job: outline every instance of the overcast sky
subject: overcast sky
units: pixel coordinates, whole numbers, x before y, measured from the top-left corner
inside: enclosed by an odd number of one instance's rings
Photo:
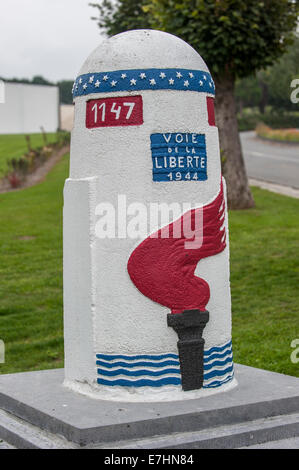
[[[74,79],[86,57],[103,39],[96,22],[91,20],[91,16],[97,15],[97,10],[88,5],[91,0],[0,0],[0,76],[7,78],[31,78],[35,75],[42,75],[53,82],[62,79]]]

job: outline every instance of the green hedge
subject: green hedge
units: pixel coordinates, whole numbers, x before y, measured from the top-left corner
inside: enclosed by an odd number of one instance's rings
[[[241,116],[238,116],[239,130],[242,131],[254,130],[259,123],[263,123],[274,129],[285,128],[299,128],[299,112],[289,113],[285,113],[269,112],[262,114],[255,112],[251,112],[245,113]]]

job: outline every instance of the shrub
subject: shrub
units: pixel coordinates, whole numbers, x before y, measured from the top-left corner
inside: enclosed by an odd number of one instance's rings
[[[57,145],[60,147],[62,147],[69,144],[70,142],[70,133],[65,131],[58,131],[56,135],[57,135]]]
[[[19,177],[14,173],[12,173],[8,175],[8,179],[11,186],[11,187],[15,189],[21,185],[21,181]]]
[[[50,145],[46,144],[42,147],[32,149],[30,138],[30,136],[25,136],[28,148],[28,152],[18,158],[14,158],[8,161],[8,170],[6,177],[13,188],[19,187],[26,177],[26,176],[34,171],[45,162],[48,158],[52,156],[54,150],[59,149],[70,143],[70,133],[66,132],[58,131],[56,135],[56,142]],[[46,136],[44,133],[44,143],[46,143]]]
[[[288,113],[268,111],[264,114],[262,114],[254,110],[251,112],[246,111],[240,116],[238,116],[239,131],[243,131],[254,130],[259,123],[263,123],[274,129],[293,128],[299,128],[299,113],[297,112]]]
[[[299,130],[297,129],[292,128],[286,129],[273,129],[268,126],[264,124],[259,124],[256,128],[256,134],[261,137],[273,140],[285,142],[298,142],[299,144]]]

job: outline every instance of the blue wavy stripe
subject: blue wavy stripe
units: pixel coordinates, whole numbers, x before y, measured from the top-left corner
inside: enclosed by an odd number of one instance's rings
[[[169,369],[160,370],[156,371],[152,371],[143,369],[134,371],[130,370],[122,369],[110,370],[98,369],[98,373],[99,375],[110,376],[124,375],[134,377],[143,376],[147,375],[148,376],[158,376],[174,374],[179,374],[180,376],[180,369],[169,368]]]
[[[98,376],[98,383],[104,385],[112,386],[116,385],[123,386],[140,387],[144,386],[155,387],[161,387],[164,385],[181,385],[179,355],[172,353],[166,354],[148,354],[138,355],[108,354],[97,354]],[[230,341],[223,345],[210,348],[209,350],[204,351],[204,383],[203,388],[215,388],[220,386],[232,379],[234,375],[234,370],[232,354],[232,342]],[[150,379],[154,377],[161,378],[156,380]],[[119,377],[125,375],[128,379]],[[213,378],[212,382],[206,383]],[[107,379],[111,376],[111,380]],[[155,370],[148,370],[152,368]]]
[[[152,355],[133,355],[133,356],[117,354],[109,354],[111,355],[105,354],[97,354],[96,358],[111,361],[115,359],[121,359],[130,361],[143,359],[148,360],[154,360],[161,361],[161,360],[170,358],[178,360],[178,355],[176,354],[168,353],[170,354]]]
[[[139,362],[132,362],[132,363],[120,361],[116,362],[110,362],[96,361],[96,365],[107,368],[121,367],[130,368],[143,367],[147,367],[160,368],[170,366],[180,366],[180,365],[179,361],[174,361],[169,360],[171,361],[153,362],[147,362],[143,361]]]
[[[181,379],[177,377],[168,377],[158,380],[142,379],[134,381],[123,379],[111,380],[102,379],[98,378],[97,383],[101,385],[114,386],[138,387],[148,386],[151,387],[161,387],[167,385],[181,385]]]
[[[220,354],[213,354],[208,357],[204,357],[204,362],[207,363],[212,361],[215,360],[223,359],[229,356],[232,356],[232,349],[230,349],[225,352]]]
[[[206,72],[198,70],[180,69],[160,69],[152,68],[150,69],[134,69],[113,71],[107,72],[83,74],[76,79],[72,90],[74,98],[78,96],[93,94],[125,91],[154,90],[169,90],[192,91],[208,93],[214,95],[215,91],[214,83],[210,74]]]
[[[213,347],[208,350],[204,351],[204,356],[206,357],[210,355],[215,352],[223,352],[226,348],[231,347],[232,347],[232,342],[230,339],[230,341],[222,346],[217,347]]]
[[[215,388],[220,386],[232,380],[234,376],[234,372],[232,375],[230,375],[225,379],[221,381],[214,381],[209,384],[205,385],[203,385],[203,388]]]
[[[204,371],[207,371],[212,369],[216,367],[225,366],[227,364],[232,364],[232,357],[229,357],[223,361],[219,361],[217,360],[213,362],[210,364],[204,364]]]
[[[232,365],[225,369],[221,370],[217,370],[217,369],[210,372],[206,374],[204,374],[204,380],[208,380],[211,378],[219,376],[220,377],[227,374],[227,373],[232,372],[233,372],[234,366],[233,368],[233,363]]]

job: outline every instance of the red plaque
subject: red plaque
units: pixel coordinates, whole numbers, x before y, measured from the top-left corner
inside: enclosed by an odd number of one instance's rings
[[[87,102],[86,121],[86,127],[90,129],[94,128],[116,126],[124,126],[139,125],[143,124],[143,107],[142,96],[132,96],[95,99]]]
[[[207,97],[207,101],[208,117],[208,121],[210,126],[214,126],[216,125],[215,120],[214,101],[214,98],[210,97]]]

